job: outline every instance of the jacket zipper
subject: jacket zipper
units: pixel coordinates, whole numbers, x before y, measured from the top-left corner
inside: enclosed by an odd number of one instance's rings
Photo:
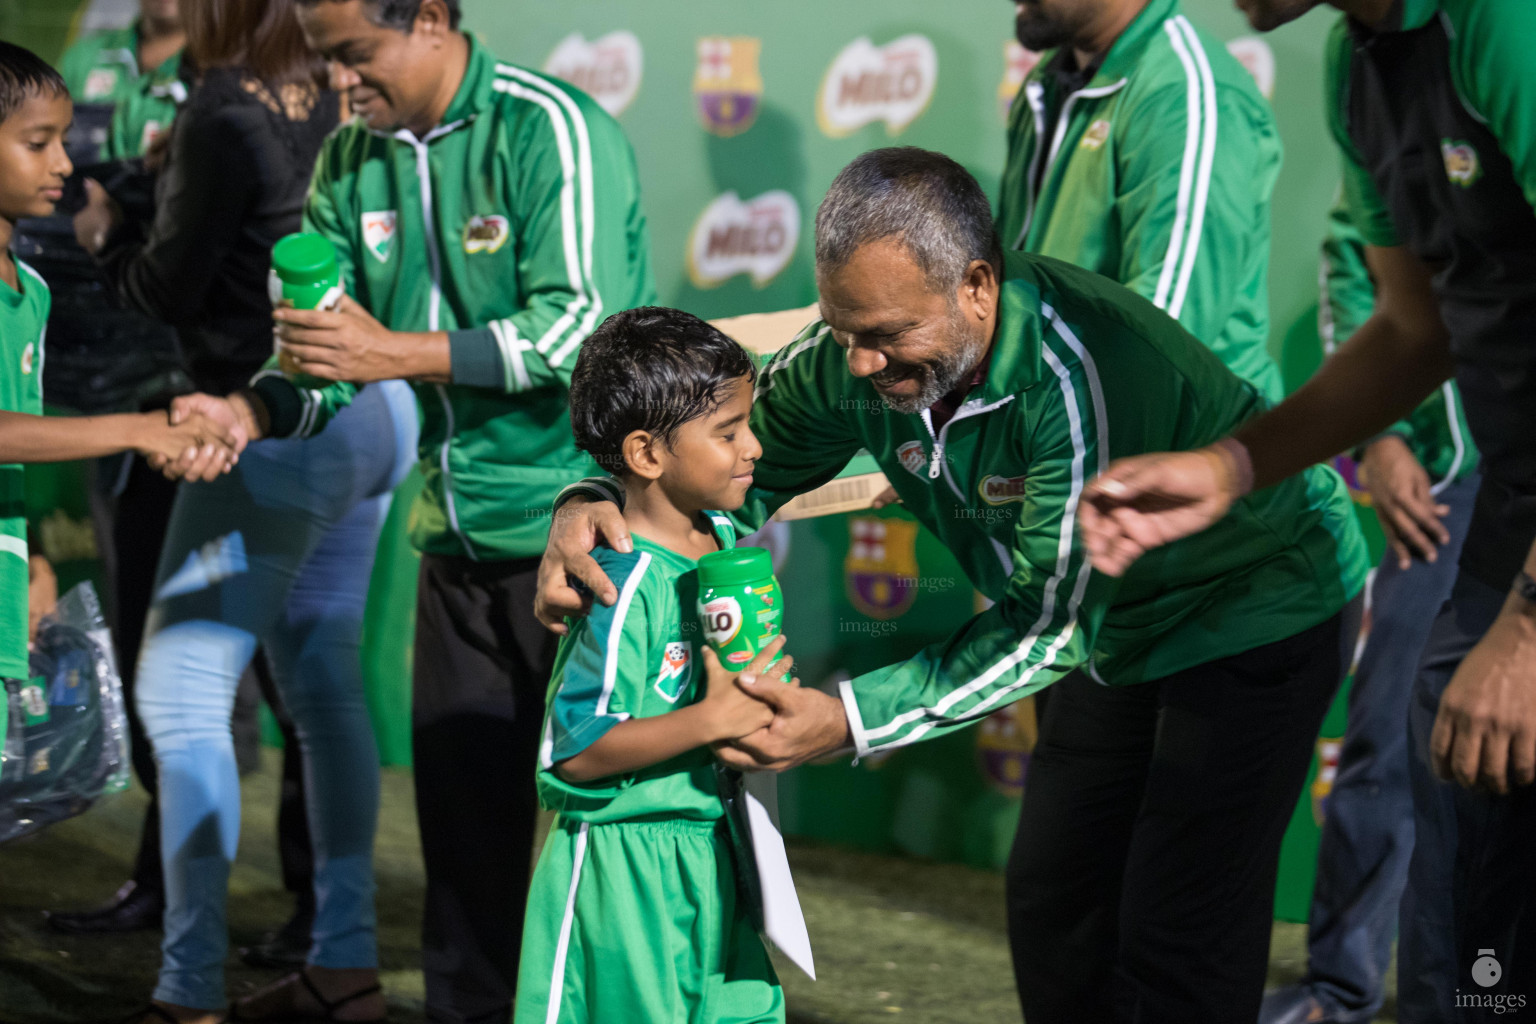
[[[418,140],[410,130],[402,129],[394,137],[411,145],[414,153],[419,183],[421,208],[431,280],[428,316],[428,330],[439,331],[441,300],[441,262],[435,229],[433,196],[431,187],[428,145],[437,138],[447,134],[466,122],[462,120],[439,126]],[[475,551],[462,530],[457,514],[452,475],[449,464],[450,446],[457,426],[451,403],[444,384],[435,384],[445,415],[445,434],[439,453],[439,462],[444,481],[444,502],[450,526],[470,559],[479,561]]]
[[[968,408],[969,403],[964,403],[935,435],[929,408],[922,410],[921,417],[933,443],[929,462],[928,475],[930,480],[937,479],[942,471],[946,481],[958,499],[963,503],[966,499],[944,460],[944,454],[948,430],[954,423],[963,419],[993,411],[1013,400],[1015,396],[1009,395],[989,405],[978,405]]]

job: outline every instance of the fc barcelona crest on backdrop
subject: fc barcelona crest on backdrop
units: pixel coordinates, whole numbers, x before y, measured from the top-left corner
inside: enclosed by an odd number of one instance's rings
[[[705,129],[718,136],[731,137],[747,131],[755,122],[764,88],[759,68],[761,40],[750,37],[716,37],[700,37],[697,46],[698,61],[693,86],[699,116]]]
[[[916,597],[918,570],[915,552],[918,524],[907,520],[862,516],[849,518],[850,544],[844,563],[846,594],[856,610],[871,618],[885,620],[896,618],[908,611]]]

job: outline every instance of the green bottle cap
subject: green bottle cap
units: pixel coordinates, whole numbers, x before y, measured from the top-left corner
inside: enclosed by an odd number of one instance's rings
[[[287,284],[306,285],[337,281],[339,273],[337,255],[333,244],[324,236],[314,233],[294,233],[281,238],[273,248],[271,262],[274,273]]]
[[[706,554],[699,559],[699,583],[702,588],[736,585],[768,580],[773,574],[771,553],[766,548],[749,546],[714,552]]]

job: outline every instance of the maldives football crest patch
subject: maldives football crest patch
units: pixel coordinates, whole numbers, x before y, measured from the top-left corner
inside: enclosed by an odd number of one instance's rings
[[[365,248],[377,260],[381,263],[387,262],[391,254],[397,226],[397,213],[393,210],[362,213],[361,221],[362,234]]]
[[[655,687],[658,693],[669,702],[675,702],[688,683],[691,654],[689,646],[686,642],[669,642],[666,647]]]

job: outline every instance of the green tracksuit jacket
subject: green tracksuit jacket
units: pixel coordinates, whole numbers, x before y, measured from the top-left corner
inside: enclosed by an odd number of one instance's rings
[[[1319,330],[1326,355],[1345,342],[1370,316],[1374,306],[1374,289],[1365,260],[1365,244],[1350,218],[1342,195],[1330,212],[1328,228],[1322,248]],[[1429,475],[1434,493],[1477,472],[1478,456],[1455,381],[1447,381],[1410,415],[1387,430],[1401,437]]]
[[[419,140],[407,130],[385,135],[354,121],[333,132],[320,153],[304,215],[306,229],[322,233],[337,245],[348,293],[393,331],[449,331],[453,383],[415,385],[424,415],[420,452],[425,485],[409,520],[413,543],[424,552],[486,560],[541,554],[548,528],[544,514],[557,491],[594,465],[574,447],[569,421],[568,387],[580,344],[607,314],[656,301],[634,155],[619,125],[585,94],[551,78],[500,62],[472,36],[466,77],[439,125]],[[357,389],[344,381],[318,389],[301,388],[269,370],[254,385],[271,411],[276,436],[308,436],[322,429]]]
[[[141,156],[155,136],[169,128],[178,107],[187,97],[186,85],[179,79],[181,52],[177,52],[156,68],[142,71],[138,66],[139,34],[137,23],[122,29],[94,33],[74,43],[63,56],[60,69],[75,102],[109,104],[114,108],[109,134],[103,145],[102,158],[115,160]]]
[[[1123,283],[1172,315],[1237,373],[1275,402],[1284,394],[1281,374],[1267,350],[1270,199],[1281,161],[1281,146],[1270,108],[1247,71],[1218,43],[1193,28],[1174,0],[1152,0],[1115,42],[1086,86],[1066,95],[1056,72],[1066,51],[1048,51],[1026,79],[1009,115],[1007,160],[999,194],[998,226],[1004,245],[1065,260]]]
[[[1056,260],[1013,252],[1006,254],[1000,313],[986,380],[936,434],[929,413],[907,415],[888,410],[868,380],[854,377],[827,326],[817,321],[779,353],[760,378],[750,424],[763,446],[748,504],[732,515],[742,532],[757,529],[785,500],[830,480],[861,447],[874,456],[910,513],[949,547],[975,587],[996,603],[948,639],[907,660],[854,678],[841,689],[859,752],[892,748],[968,724],[1080,667],[1112,686],[1143,682],[1285,638],[1326,620],[1362,588],[1368,567],[1366,547],[1341,478],[1320,466],[1243,499],[1214,527],[1145,555],[1119,580],[1092,571],[1078,535],[1076,512],[1083,486],[1113,459],[1153,451],[1186,450],[1215,442],[1268,404],[1255,388],[1229,372],[1209,350],[1144,299],[1097,275]],[[594,491],[605,496],[614,489],[605,481]]]

